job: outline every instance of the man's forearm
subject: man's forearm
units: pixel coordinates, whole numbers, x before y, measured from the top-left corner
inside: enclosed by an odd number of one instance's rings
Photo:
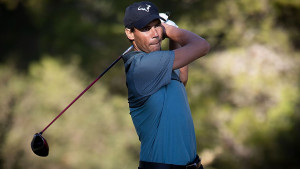
[[[164,24],[163,25],[165,29],[165,36],[179,44],[180,44],[180,48],[174,50],[175,52],[175,58],[173,66],[173,69],[176,69],[181,68],[187,65],[197,59],[207,54],[210,48],[209,44],[206,40],[192,32]]]

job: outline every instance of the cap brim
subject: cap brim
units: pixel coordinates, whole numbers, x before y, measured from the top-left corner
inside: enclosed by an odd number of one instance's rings
[[[153,15],[148,16],[145,18],[140,19],[140,20],[135,23],[134,24],[133,26],[138,29],[141,29],[145,27],[152,21],[156,19],[160,19],[160,16],[156,14],[151,14]]]

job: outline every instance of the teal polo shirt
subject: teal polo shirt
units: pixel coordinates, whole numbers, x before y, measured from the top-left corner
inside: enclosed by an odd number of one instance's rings
[[[128,99],[131,117],[141,144],[140,159],[141,161],[180,165],[185,165],[195,159],[196,155],[196,141],[194,127],[192,118],[184,85],[180,81],[178,74],[180,72],[172,70],[174,59],[174,51],[159,51],[148,53],[134,51],[129,53],[123,57],[125,65],[126,79],[126,83],[128,90]]]

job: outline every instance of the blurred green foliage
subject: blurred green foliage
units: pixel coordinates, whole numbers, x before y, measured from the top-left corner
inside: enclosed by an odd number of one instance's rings
[[[34,133],[40,131],[46,125],[63,109],[102,71],[129,46],[122,23],[125,7],[135,1],[101,0],[28,0],[22,1],[0,0],[0,90],[0,168],[8,169],[37,168],[101,168],[105,169],[120,168],[137,168],[139,156],[139,142],[129,115],[123,63],[119,63],[113,68],[45,132],[44,136],[50,145],[50,155],[46,158],[40,158],[33,154],[30,148],[30,142]],[[198,147],[198,152],[201,156],[206,169],[241,169],[263,168],[267,169],[292,168],[300,168],[299,163],[300,99],[299,42],[300,1],[296,0],[221,0],[209,1],[205,0],[161,1],[155,0],[154,2],[162,12],[170,10],[172,19],[182,28],[190,30],[206,38],[212,46],[211,52],[206,56],[191,64],[187,89],[194,120]]]
[[[1,111],[5,113],[3,118],[1,118],[1,124],[7,124],[0,129],[6,134],[1,144],[2,168],[112,168],[116,168],[121,165],[127,168],[134,168],[135,163],[138,159],[138,139],[132,126],[130,117],[128,113],[128,106],[126,101],[123,97],[110,95],[107,91],[105,85],[98,83],[75,104],[58,120],[44,134],[50,147],[50,152],[49,157],[45,158],[38,157],[31,152],[30,143],[33,132],[37,132],[60,112],[87,84],[87,79],[79,70],[76,64],[64,66],[60,61],[54,59],[49,56],[45,56],[39,63],[33,63],[30,67],[29,74],[25,77],[19,74],[4,73],[11,68],[4,66],[1,67],[1,84],[2,97],[1,98]],[[117,161],[111,162],[113,159],[118,159]],[[130,155],[125,155],[130,151]]]
[[[194,113],[196,129],[198,136],[198,144],[202,149],[204,160],[207,155],[213,162],[213,168],[298,168],[297,160],[300,149],[295,140],[299,140],[298,128],[299,124],[299,70],[298,66],[299,62],[299,55],[292,57],[282,53],[278,53],[262,45],[252,45],[244,49],[238,48],[212,54],[209,58],[205,58],[192,65],[188,90],[191,104],[193,111],[201,113]]]

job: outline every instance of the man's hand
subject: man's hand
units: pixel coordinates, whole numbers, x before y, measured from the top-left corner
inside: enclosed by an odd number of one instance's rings
[[[168,19],[169,16],[165,13],[159,13],[159,16],[163,19],[160,19],[162,23],[165,23],[169,25],[174,26],[178,28],[178,27],[174,21],[173,23],[173,21]]]

